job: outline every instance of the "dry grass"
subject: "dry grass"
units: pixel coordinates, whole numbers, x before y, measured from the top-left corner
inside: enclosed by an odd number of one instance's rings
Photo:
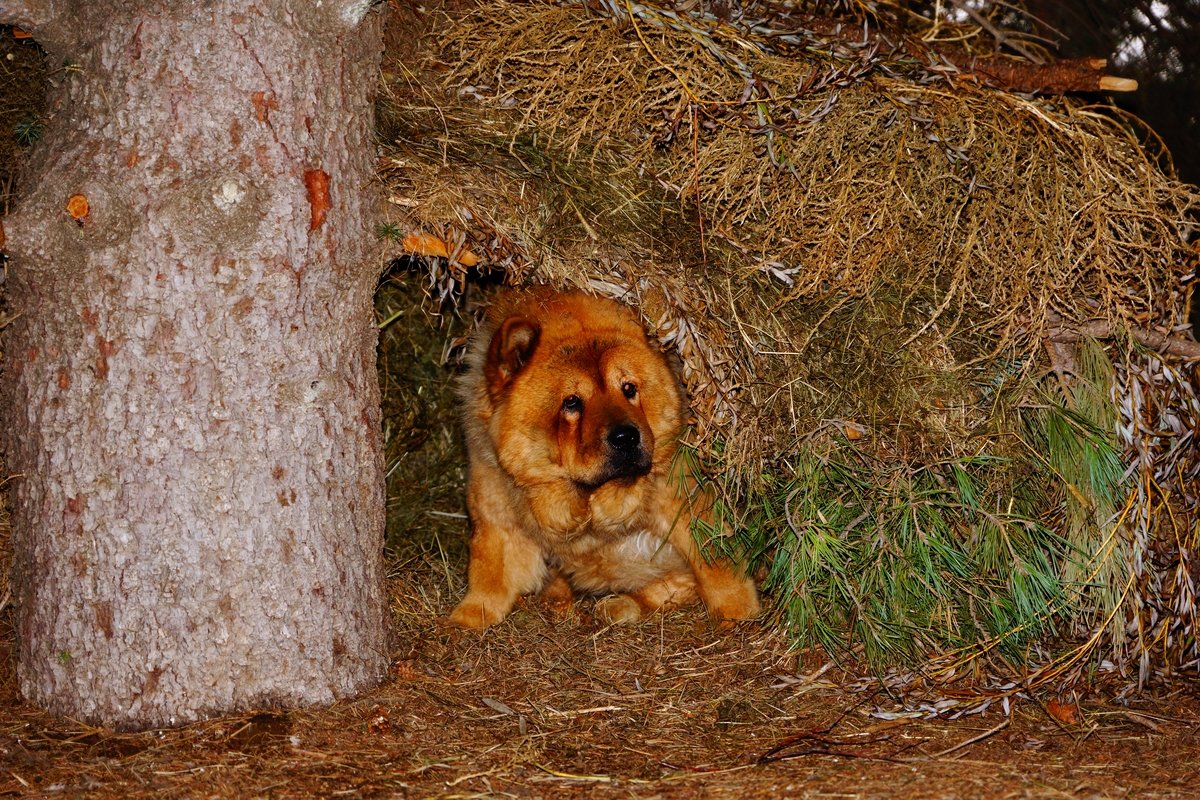
[[[698,614],[676,614],[642,626],[602,629],[585,612],[558,621],[533,604],[519,608],[509,623],[483,634],[445,630],[433,620],[442,607],[422,604],[442,584],[439,575],[409,571],[393,583],[398,627],[403,641],[386,682],[375,691],[323,710],[262,710],[168,730],[121,735],[48,716],[15,700],[8,681],[0,707],[0,792],[18,796],[79,796],[128,799],[170,796],[256,797],[779,797],[788,795],[883,797],[1016,796],[1181,797],[1191,790],[1200,706],[1184,692],[1116,707],[1090,697],[1074,707],[1079,723],[1058,722],[1037,702],[1014,698],[1010,718],[996,708],[951,722],[918,701],[905,708],[877,689],[840,690],[841,672],[817,657],[782,657],[776,637],[748,627],[717,635]]]
[[[399,134],[383,176],[422,223],[452,227],[514,281],[537,279],[586,285],[637,300],[666,343],[679,338],[697,411],[751,463],[778,452],[778,438],[733,430],[741,399],[757,420],[782,407],[791,411],[766,427],[803,431],[838,403],[811,396],[770,403],[788,375],[818,379],[810,362],[832,348],[812,341],[828,330],[844,340],[927,343],[927,349],[949,348],[941,359],[920,354],[944,373],[1005,353],[1009,361],[1037,347],[1050,310],[1076,322],[1099,316],[1126,324],[1178,320],[1188,253],[1183,236],[1198,200],[1194,188],[1170,181],[1142,151],[1127,120],[1074,101],[1031,100],[998,92],[887,77],[867,53],[849,61],[794,52],[763,52],[764,42],[725,26],[653,27],[646,18],[615,22],[568,5],[488,3],[440,29],[438,63],[457,65],[446,82],[459,99],[428,93],[414,103],[409,84],[396,83]],[[925,453],[942,453],[961,433],[934,420],[921,431]],[[895,418],[908,402],[879,407],[879,418]],[[703,309],[729,309],[737,318],[698,316]],[[859,364],[878,360],[869,343]]]
[[[1195,374],[1185,362],[1146,351],[1129,332],[1174,331],[1184,317],[1193,255],[1187,246],[1200,193],[1172,179],[1140,146],[1137,122],[1079,100],[1009,95],[866,48],[805,33],[789,38],[648,3],[582,8],[576,4],[491,2],[431,19],[433,48],[396,64],[389,85],[382,176],[392,197],[396,232],[430,232],[483,260],[470,271],[453,258],[429,260],[432,290],[442,303],[480,274],[580,286],[633,303],[665,346],[679,353],[696,417],[693,442],[710,475],[717,476],[739,541],[769,564],[779,545],[810,536],[814,520],[788,508],[809,457],[853,473],[851,482],[833,483],[818,510],[836,500],[852,551],[834,637],[851,646],[863,636],[860,613],[899,565],[911,586],[891,587],[907,603],[887,615],[931,626],[909,634],[880,617],[864,630],[884,631],[877,656],[967,645],[977,654],[1005,647],[1077,678],[1090,662],[1028,653],[1029,636],[1055,631],[1082,637],[1134,680],[1145,681],[1150,661],[1179,666],[1195,661],[1192,547],[1199,543],[1194,485],[1200,462],[1192,442],[1200,422]],[[923,569],[888,519],[902,518],[905,507],[945,528],[948,561]],[[1083,370],[1076,346],[1051,344],[1049,337],[1085,326],[1104,332],[1103,369]],[[983,494],[912,501],[914,480],[951,481],[965,469]],[[922,608],[930,587],[956,587],[965,561],[967,583],[987,592],[948,588],[944,608],[968,608],[943,627]],[[1073,421],[1046,437],[1039,408],[1048,404]],[[1056,465],[1071,451],[1084,454],[1083,483]],[[776,583],[780,600],[803,603],[807,588]],[[1078,402],[1097,392],[1110,401],[1080,416]],[[1013,609],[989,621],[969,606]],[[1042,531],[1013,549],[1018,528]],[[1104,453],[1119,453],[1115,479]],[[868,488],[847,505],[850,485]],[[1098,497],[1116,480],[1117,498]]]

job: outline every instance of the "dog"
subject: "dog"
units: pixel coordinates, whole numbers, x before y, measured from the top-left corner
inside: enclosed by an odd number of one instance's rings
[[[466,354],[466,371],[458,385],[469,464],[467,499],[472,525],[467,594],[448,617],[451,624],[481,629],[503,621],[520,596],[540,591],[552,605],[567,609],[578,593],[600,596],[593,613],[609,624],[634,622],[661,610],[703,601],[712,617],[722,621],[752,619],[761,611],[756,586],[741,565],[703,557],[690,531],[696,517],[711,522],[711,503],[694,499],[695,486],[674,461],[679,439],[686,422],[685,394],[665,355],[649,341],[633,310],[613,300],[546,288],[506,291],[495,301]]]

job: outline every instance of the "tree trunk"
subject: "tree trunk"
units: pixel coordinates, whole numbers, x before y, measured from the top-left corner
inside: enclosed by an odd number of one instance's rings
[[[54,68],[49,127],[24,180],[28,195],[6,222],[11,313],[20,315],[7,332],[2,428],[14,487],[12,508],[21,690],[27,698],[61,714],[122,728],[170,725],[252,706],[327,703],[379,680],[386,666],[382,467],[372,296],[379,262],[374,223],[371,97],[380,58],[380,21],[367,0],[158,2],[41,0],[0,6],[0,20],[28,29],[47,47]]]

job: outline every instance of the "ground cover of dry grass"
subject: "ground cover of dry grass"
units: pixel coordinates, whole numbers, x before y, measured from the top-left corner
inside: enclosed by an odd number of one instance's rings
[[[505,624],[484,634],[445,629],[436,618],[449,607],[440,576],[427,572],[394,579],[399,637],[390,674],[377,690],[326,709],[248,713],[163,731],[121,735],[46,715],[15,697],[10,659],[5,659],[0,706],[0,795],[114,798],[185,797],[894,797],[1096,797],[1182,798],[1195,795],[1200,707],[1195,684],[1178,684],[1168,693],[1123,705],[1106,704],[1103,691],[1080,701],[1078,723],[1059,721],[1038,700],[1015,698],[1010,718],[998,708],[954,721],[932,718],[911,700],[914,715],[891,718],[905,707],[875,687],[839,688],[843,673],[815,654],[799,658],[783,654],[776,638],[749,624],[729,633],[713,630],[699,612],[682,612],[629,628],[603,628],[583,610],[562,620],[528,602]],[[424,607],[431,597],[443,607]]]
[[[950,717],[981,702],[950,684],[935,694],[892,696],[883,683],[856,676],[863,664],[835,664],[820,650],[789,654],[779,633],[752,624],[718,632],[694,608],[625,628],[605,628],[589,615],[587,602],[567,618],[557,618],[530,600],[502,625],[484,633],[451,630],[439,622],[464,588],[466,523],[461,504],[461,462],[447,398],[452,372],[441,365],[441,354],[465,327],[450,315],[437,328],[422,316],[412,275],[381,292],[380,322],[400,314],[383,332],[391,347],[381,363],[389,412],[389,582],[395,626],[391,669],[377,689],[329,708],[290,710],[263,708],[174,729],[121,734],[50,716],[20,699],[15,681],[11,606],[0,608],[0,796],[124,798],[177,797],[698,797],[929,798],[1090,797],[1186,798],[1200,785],[1200,689],[1193,675],[1153,681],[1145,695],[1119,701],[1123,687],[1085,683],[1077,696],[1013,694],[1007,715],[999,699],[981,714]]]

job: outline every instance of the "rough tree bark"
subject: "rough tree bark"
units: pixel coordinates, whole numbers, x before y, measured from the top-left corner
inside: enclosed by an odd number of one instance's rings
[[[32,0],[0,3],[0,20],[34,33],[56,66],[47,134],[31,159],[24,200],[6,221],[11,312],[0,423],[15,487],[12,504],[21,691],[57,713],[122,728],[168,725],[251,706],[330,703],[381,678],[386,662],[382,565],[383,493],[372,297],[379,258],[373,227],[371,101],[380,55],[380,21],[369,0],[211,0],[179,3],[160,0]]]

